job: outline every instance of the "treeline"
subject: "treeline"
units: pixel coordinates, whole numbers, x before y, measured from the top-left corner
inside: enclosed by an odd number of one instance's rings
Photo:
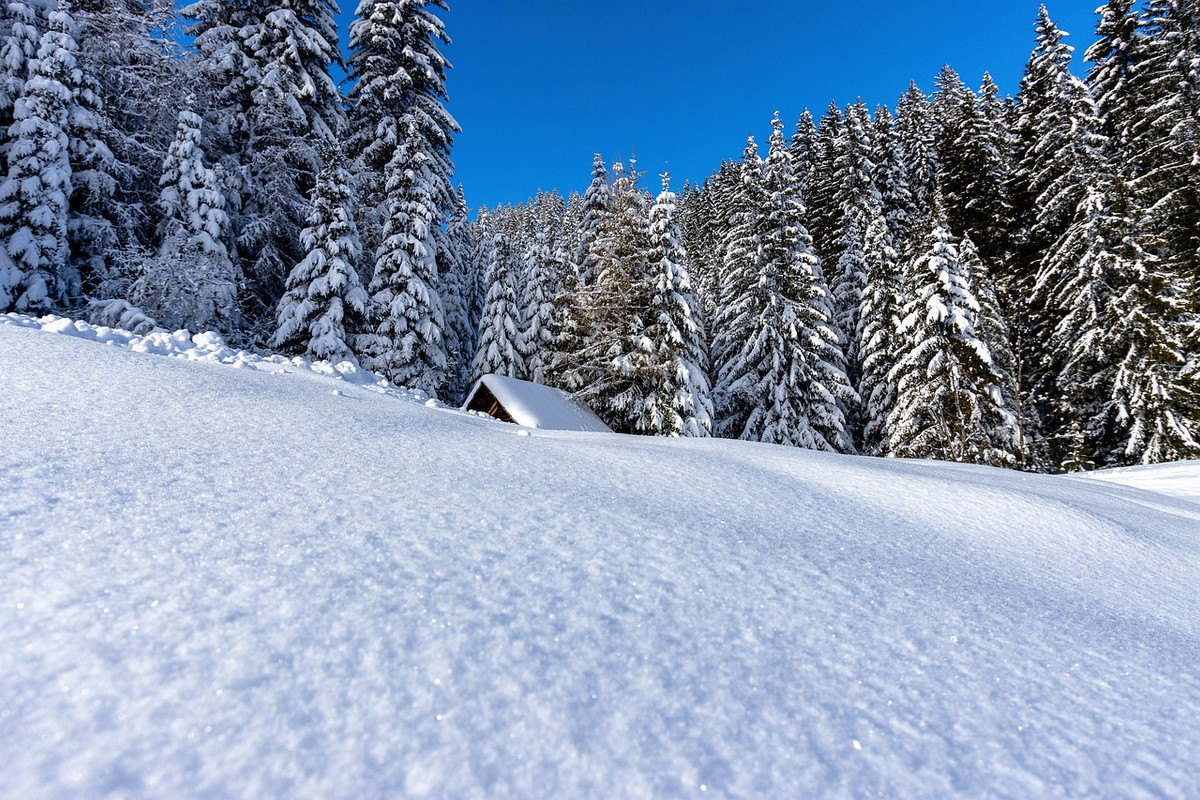
[[[1054,471],[1180,459],[1199,456],[1197,282],[1200,278],[1200,17],[1191,2],[1113,0],[1099,12],[1098,40],[1087,53],[1086,81],[1071,74],[1072,50],[1043,7],[1036,21],[1036,43],[1016,98],[1003,98],[987,74],[975,92],[948,66],[937,76],[931,97],[912,84],[892,108],[832,104],[818,121],[806,112],[790,137],[777,117],[764,153],[751,138],[740,160],[727,162],[700,186],[685,186],[678,202],[667,192],[655,202],[619,164],[609,177],[598,159],[588,193],[564,199],[551,195],[485,215],[473,226],[493,292],[481,314],[483,345],[475,369],[543,378],[585,395],[617,429],[653,433],[691,432],[882,456],[923,457]],[[651,234],[657,214],[660,228],[679,227],[683,249],[665,248]],[[559,298],[547,312],[542,297]],[[497,299],[516,297],[512,310]]]
[[[302,350],[318,358],[362,360],[398,382],[437,392],[449,371],[438,265],[448,259],[444,222],[459,201],[452,188],[450,152],[457,125],[444,108],[447,63],[438,48],[449,41],[438,15],[443,0],[363,0],[350,27],[350,55],[342,62],[332,0],[197,0],[177,12],[169,0],[11,0],[0,12],[0,311],[86,313],[95,321],[146,329],[155,325],[218,330],[238,345]],[[349,74],[346,96],[330,73],[335,65]]]
[[[12,0],[0,12],[0,310],[65,312],[109,324],[217,329],[237,344],[356,361],[395,380],[454,402],[482,372],[497,372],[560,386],[585,398],[615,429],[642,434],[734,437],[849,453],[946,459],[1054,471],[1200,456],[1198,311],[1200,270],[1200,10],[1190,0],[1111,0],[1102,10],[1083,81],[1070,72],[1072,52],[1044,8],[1038,14],[1035,44],[1017,98],[1004,98],[987,75],[976,92],[945,67],[929,96],[912,84],[894,108],[831,104],[818,121],[806,112],[792,134],[777,117],[764,149],[753,141],[700,185],[648,192],[635,165],[595,163],[588,191],[469,214],[462,190],[453,192],[450,153],[457,125],[446,109],[442,0],[362,0],[344,64],[337,46],[334,4],[317,0],[199,0],[181,10],[184,49],[172,3],[155,0]],[[334,65],[349,72],[345,95],[330,75]]]

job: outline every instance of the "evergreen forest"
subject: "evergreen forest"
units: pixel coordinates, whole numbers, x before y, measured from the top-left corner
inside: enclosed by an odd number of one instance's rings
[[[449,403],[459,402],[479,375],[497,373],[555,386],[581,397],[618,432],[665,436],[719,436],[844,453],[971,462],[1047,473],[1200,458],[1200,1],[1110,0],[1097,13],[1096,42],[1078,59],[1044,6],[1017,96],[1005,97],[987,73],[976,89],[948,66],[932,79],[931,93],[911,82],[892,107],[836,103],[787,123],[776,114],[768,141],[731,142],[731,157],[704,179],[673,188],[669,174],[648,178],[635,161],[607,163],[597,154],[583,193],[543,192],[523,203],[471,212],[450,160],[458,125],[448,110],[445,0],[361,0],[340,53],[334,0],[198,0],[178,10],[167,0],[6,0],[0,13],[0,312],[55,313],[140,332],[160,328],[217,331],[235,346],[353,363]]]

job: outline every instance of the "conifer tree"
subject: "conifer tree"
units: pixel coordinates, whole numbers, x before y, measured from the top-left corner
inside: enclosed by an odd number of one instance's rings
[[[1166,320],[1171,320],[1177,313],[1165,273],[1153,258],[1132,258],[1123,263],[1133,269],[1120,280],[1120,291],[1113,299],[1113,326],[1105,332],[1104,350],[1117,356],[1108,412],[1117,437],[1117,448],[1107,455],[1109,465],[1144,464],[1200,458],[1200,398],[1196,391],[1195,375],[1188,373],[1182,343]]]
[[[40,44],[41,30],[45,28],[47,14],[57,5],[51,0],[11,0],[0,5],[0,156],[5,157],[10,146],[9,130],[14,120],[13,114],[16,102],[24,93],[30,64],[36,57]],[[8,168],[7,160],[0,160],[1,174],[7,174]]]
[[[442,298],[446,322],[445,333],[449,366],[447,397],[453,401],[461,400],[470,388],[471,368],[475,347],[475,334],[478,329],[478,315],[481,310],[482,298],[476,299],[475,260],[477,249],[461,184],[455,199],[454,209],[448,222],[438,259],[439,269],[438,295]]]
[[[889,456],[1007,465],[1015,463],[1017,436],[1015,419],[1004,413],[989,351],[976,335],[975,321],[980,309],[962,268],[957,244],[949,231],[939,197],[935,196],[935,209],[925,252],[914,261],[910,272],[913,294],[905,309],[902,331],[907,340],[904,355],[892,372],[897,386],[897,399],[889,417]]]
[[[373,335],[364,339],[366,362],[398,384],[416,387],[436,396],[445,383],[448,362],[444,337],[445,321],[441,300],[437,293],[437,258],[442,226],[455,202],[449,179],[453,170],[449,155],[457,124],[445,109],[445,74],[450,65],[438,50],[439,43],[449,43],[443,24],[429,9],[446,7],[442,0],[362,0],[351,28],[351,52],[348,62],[351,69],[355,149],[366,168],[379,167],[384,220],[381,244],[374,258],[374,275],[371,285],[376,325]]]
[[[969,236],[963,236],[959,246],[959,258],[964,277],[979,306],[975,319],[975,334],[987,349],[999,394],[998,403],[987,406],[987,422],[992,429],[1004,430],[1015,422],[1015,437],[1007,443],[1016,462],[1004,458],[1005,466],[1023,466],[1026,455],[1025,437],[1020,428],[1019,393],[1015,375],[1016,361],[1010,342],[1009,324],[1001,303],[992,267],[985,261]]]
[[[273,333],[275,308],[292,265],[301,260],[300,230],[307,225],[309,195],[321,167],[319,148],[337,139],[346,124],[341,95],[330,73],[330,65],[341,62],[334,15],[339,12],[333,0],[254,0],[233,4],[218,0],[196,0],[179,12],[191,22],[186,32],[194,37],[198,57],[197,70],[210,101],[206,114],[213,153],[220,163],[231,214],[233,256],[239,263],[248,285],[240,301],[246,312],[249,338],[265,340]]]
[[[553,349],[549,362],[543,365],[547,383],[562,389],[569,388],[568,375],[572,362],[580,347],[583,323],[578,312],[578,302],[581,285],[576,257],[580,242],[580,233],[585,217],[583,195],[573,191],[568,199],[552,258],[557,275],[557,291],[552,299],[553,314],[550,321],[549,336]]]
[[[815,251],[823,264],[836,264],[845,230],[844,208],[839,195],[841,189],[837,161],[845,135],[845,121],[842,110],[832,102],[820,121],[809,159],[810,165],[805,197],[809,208],[808,221]]]
[[[894,117],[885,105],[880,105],[877,110],[875,121],[875,146],[872,159],[876,167],[874,182],[879,193],[885,222],[894,247],[898,254],[909,253],[914,235],[915,210],[912,194],[909,186],[907,164],[899,131]]]
[[[809,197],[812,190],[812,181],[817,149],[817,128],[810,110],[805,109],[798,120],[796,131],[791,140],[789,147],[791,153],[795,177],[803,197]]]
[[[1088,69],[1087,82],[1104,125],[1104,133],[1112,144],[1115,152],[1124,155],[1130,152],[1131,144],[1132,126],[1137,115],[1139,83],[1138,64],[1141,50],[1139,38],[1140,16],[1135,7],[1135,0],[1109,0],[1098,10],[1100,17],[1096,31],[1096,41],[1086,50],[1085,59],[1093,65]]]
[[[656,435],[702,437],[710,436],[712,428],[712,410],[703,333],[698,304],[692,291],[686,265],[687,256],[681,241],[682,234],[675,218],[676,196],[670,189],[668,175],[664,173],[662,188],[650,213],[650,274],[653,284],[645,336],[652,350],[648,355],[648,369],[653,377],[653,386],[637,423],[639,431]]]
[[[1192,297],[1190,312],[1196,313],[1200,307],[1197,289],[1200,285],[1200,65],[1200,10],[1192,0],[1149,0],[1140,35],[1137,39],[1136,65],[1138,109],[1129,126],[1133,178],[1131,185],[1140,207],[1146,210],[1144,233],[1145,248],[1162,262],[1165,272],[1191,284],[1183,290]]]
[[[575,252],[575,271],[579,277],[580,285],[586,287],[594,280],[598,272],[599,255],[596,249],[596,238],[601,224],[610,213],[613,201],[608,180],[608,172],[601,156],[598,152],[594,158],[591,182],[582,199],[582,218],[579,228],[578,245]]]
[[[520,333],[520,348],[525,360],[527,378],[536,383],[546,384],[556,349],[554,322],[556,314],[555,298],[559,290],[559,278],[554,260],[553,242],[556,237],[555,218],[562,211],[553,207],[558,197],[539,193],[531,215],[532,231],[524,252],[521,306],[522,312],[522,325]]]
[[[651,291],[649,264],[650,248],[648,199],[637,184],[640,176],[632,163],[628,174],[620,163],[613,166],[612,205],[596,234],[597,272],[594,282],[584,288],[580,302],[586,326],[572,384],[580,387],[579,394],[617,432],[636,432],[653,384],[645,365],[650,347],[644,335]]]
[[[751,322],[756,315],[755,288],[761,273],[762,251],[757,222],[760,209],[767,207],[762,178],[763,164],[754,138],[750,137],[739,164],[726,166],[714,181],[721,207],[718,212],[724,223],[719,283],[715,290],[713,336],[711,349],[714,405],[716,414],[715,434],[728,438],[738,437],[745,428],[747,420],[757,400],[747,382],[742,379],[744,367],[739,362],[749,336]]]
[[[761,165],[752,138],[743,157],[743,165],[756,180],[743,182],[754,194],[744,192],[741,199],[750,219],[731,251],[739,270],[733,286],[740,290],[725,317],[731,337],[730,355],[718,376],[726,412],[719,423],[723,435],[822,450],[854,452],[841,408],[856,399],[845,373],[838,336],[831,326],[832,301],[803,220],[805,210],[782,134],[782,126],[776,116],[767,162]]]
[[[933,210],[934,195],[936,191],[938,169],[935,142],[936,131],[931,102],[914,82],[910,82],[909,87],[897,103],[896,126],[904,156],[913,207],[913,229],[919,232],[927,229]],[[905,257],[914,255],[906,252]]]
[[[868,283],[869,261],[882,259],[887,236],[883,215],[882,199],[874,181],[876,166],[872,160],[871,122],[866,107],[860,102],[846,110],[843,132],[837,143],[836,173],[839,187],[835,198],[840,207],[844,226],[839,244],[836,266],[830,278],[835,310],[835,326],[841,335],[847,371],[852,386],[859,390],[862,371],[862,306]],[[859,408],[847,408],[852,435],[857,439],[862,426]]]
[[[0,255],[0,297],[3,307],[24,311],[46,310],[55,301],[67,303],[75,284],[68,262],[68,230],[69,200],[72,189],[68,130],[79,74],[76,64],[75,22],[67,11],[59,10],[49,12],[46,31],[41,35],[37,52],[29,64],[22,96],[16,100],[9,132],[8,175],[0,187],[0,243],[5,254]]]
[[[935,143],[938,169],[938,187],[944,196],[950,229],[981,244],[981,251],[991,258],[998,258],[1003,252],[1002,221],[1010,216],[1005,200],[1003,189],[1007,174],[1001,148],[1004,132],[995,128],[1000,123],[996,118],[997,88],[986,73],[980,98],[970,91],[952,69],[946,65],[939,76],[933,105],[937,122]]]
[[[513,272],[517,260],[508,234],[497,227],[489,233],[485,241],[489,251],[489,264],[487,270],[490,285],[483,309],[478,345],[471,370],[475,380],[491,373],[516,378],[524,377],[526,369],[520,346],[521,321]]]
[[[1041,7],[1037,23],[1037,42],[1022,79],[1014,130],[1019,158],[1009,183],[1019,241],[1005,283],[1011,309],[1019,305],[1024,313],[1011,315],[1018,365],[1022,428],[1029,442],[1031,463],[1043,469],[1056,468],[1066,457],[1059,447],[1065,442],[1057,435],[1067,420],[1061,419],[1055,399],[1055,375],[1061,367],[1061,354],[1043,346],[1062,318],[1066,297],[1046,290],[1061,284],[1061,276],[1050,273],[1074,261],[1077,254],[1063,251],[1076,241],[1067,235],[1082,208],[1087,188],[1103,178],[1105,144],[1087,88],[1069,70],[1072,49],[1064,42],[1065,36]]]
[[[370,300],[362,286],[356,268],[361,249],[354,221],[352,180],[340,162],[341,154],[331,148],[322,156],[325,164],[314,188],[309,224],[301,233],[301,242],[306,252],[305,258],[292,269],[277,314],[277,330],[270,344],[275,348],[304,353],[307,357],[338,363],[344,361],[357,362],[349,343],[352,335],[363,328]]]
[[[237,304],[237,282],[239,277],[225,244],[227,218],[215,171],[207,165],[201,143],[201,118],[189,108],[180,113],[176,136],[164,161],[160,198],[163,219],[159,235],[161,244],[156,257],[150,260],[130,291],[131,300],[165,325],[197,331],[215,329],[226,335],[234,333],[240,322]]]
[[[887,420],[896,399],[896,386],[891,374],[901,349],[900,322],[905,296],[901,252],[911,249],[911,224],[912,204],[900,140],[891,115],[886,107],[880,106],[876,121],[876,179],[884,216],[870,239],[874,244],[865,255],[867,272],[860,313],[858,338],[861,356],[861,375],[858,386],[861,402],[861,450],[867,454],[880,455],[888,451]]]

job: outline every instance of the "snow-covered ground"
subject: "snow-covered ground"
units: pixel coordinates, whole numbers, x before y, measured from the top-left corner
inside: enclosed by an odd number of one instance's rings
[[[1096,471],[1073,477],[1102,480],[1170,495],[1200,503],[1200,460],[1182,463],[1162,464]]]
[[[850,458],[730,441],[665,441],[599,434],[532,431],[427,404],[362,373],[229,352],[211,338],[137,351],[136,338],[63,323],[0,318],[0,797],[570,797],[1047,796],[1197,797],[1200,761],[1200,504],[1154,491],[1186,474],[1194,498],[1196,464],[1129,473],[1142,487],[943,464]]]

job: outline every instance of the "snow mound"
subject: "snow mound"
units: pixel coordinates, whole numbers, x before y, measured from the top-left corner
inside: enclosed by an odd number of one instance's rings
[[[524,429],[404,401],[299,367],[213,368],[206,357],[151,357],[71,323],[9,323],[0,335],[0,797],[565,797],[1060,796],[1191,797],[1200,780],[1200,505],[1123,486],[957,465],[854,458],[732,441],[662,440]],[[167,337],[161,347],[238,359],[215,340]]]
[[[20,314],[11,313],[0,316],[0,325],[28,328],[69,336],[141,353],[172,357],[189,361],[210,363],[274,374],[304,373],[338,380],[369,390],[406,400],[443,407],[423,392],[393,385],[387,379],[347,361],[336,364],[325,361],[278,355],[263,355],[229,347],[219,333],[208,331],[193,334],[186,330],[169,331],[159,328],[140,334],[112,327],[51,315],[36,318]]]
[[[1141,466],[1103,470],[1072,476],[1083,479],[1104,481],[1134,487],[1200,503],[1200,461],[1188,461],[1176,463]]]

